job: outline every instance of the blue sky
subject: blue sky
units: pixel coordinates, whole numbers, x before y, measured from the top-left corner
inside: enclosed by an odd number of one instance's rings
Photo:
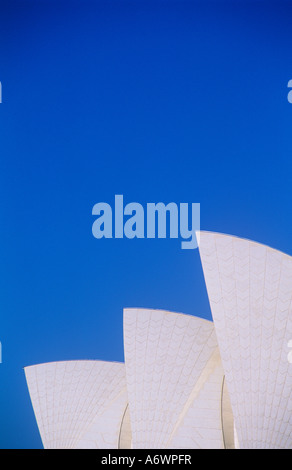
[[[0,80],[4,89],[0,111],[0,187],[1,241],[0,338],[4,360],[0,367],[0,448],[41,448],[41,442],[30,402],[23,371],[23,366],[58,360],[82,359],[123,360],[122,311],[124,307],[161,308],[211,318],[198,250],[182,250],[178,239],[97,240],[92,235],[92,206],[99,201],[114,204],[114,194],[123,194],[125,202],[201,203],[201,229],[227,233],[255,240],[292,254],[291,188],[292,154],[292,106],[287,99],[287,83],[292,77],[292,5],[288,2],[158,1],[56,2],[54,1],[0,1]]]

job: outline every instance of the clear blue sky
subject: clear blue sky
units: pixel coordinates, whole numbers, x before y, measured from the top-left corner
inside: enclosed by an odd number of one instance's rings
[[[0,366],[0,448],[40,448],[41,444],[24,377],[23,367],[42,362],[76,359],[123,360],[122,307],[161,308],[211,318],[198,250],[182,250],[178,240],[96,240],[92,235],[92,206],[99,201],[113,204],[115,194],[123,194],[126,202],[199,202],[201,206],[201,228],[253,239],[292,254],[291,188],[292,154],[292,106],[287,99],[287,83],[292,77],[292,3],[257,1],[253,2],[119,1],[66,2],[0,1],[0,78],[3,88],[3,102],[0,106],[0,139],[1,241],[0,338],[3,349],[3,362]]]

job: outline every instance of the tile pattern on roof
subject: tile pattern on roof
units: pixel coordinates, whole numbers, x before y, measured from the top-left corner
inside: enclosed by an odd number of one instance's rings
[[[26,367],[25,372],[31,398],[41,437],[45,448],[76,448],[80,447],[99,448],[117,448],[121,421],[127,404],[127,400],[124,364],[98,361],[84,361],[73,361],[55,362]]]
[[[291,313],[292,291],[292,258],[278,251],[257,243],[230,236],[207,232],[200,232],[200,240],[199,249],[223,365],[231,401],[240,448],[292,448],[292,421],[291,417],[292,405],[292,368],[287,359],[287,343],[292,337],[292,317]]]
[[[213,323],[193,316],[158,310],[138,309],[124,309],[124,342],[127,386],[132,433],[132,442],[133,448],[166,448],[179,421],[189,398],[203,371],[215,350],[217,345]]]

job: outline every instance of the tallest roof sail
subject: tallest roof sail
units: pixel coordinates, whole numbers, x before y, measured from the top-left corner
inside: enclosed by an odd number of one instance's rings
[[[288,360],[288,343],[292,338],[292,258],[286,254],[254,242],[226,235],[207,232],[199,232],[199,249],[222,361],[231,402],[240,448],[292,448],[292,422],[291,418],[292,404],[292,365]]]

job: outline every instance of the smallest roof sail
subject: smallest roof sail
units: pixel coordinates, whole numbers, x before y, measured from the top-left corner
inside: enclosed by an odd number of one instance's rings
[[[127,399],[125,375],[125,365],[120,363],[97,361],[81,361],[74,361],[54,362],[25,367],[25,374],[34,411],[44,447],[45,448],[117,448],[119,440],[121,424],[127,403]]]

